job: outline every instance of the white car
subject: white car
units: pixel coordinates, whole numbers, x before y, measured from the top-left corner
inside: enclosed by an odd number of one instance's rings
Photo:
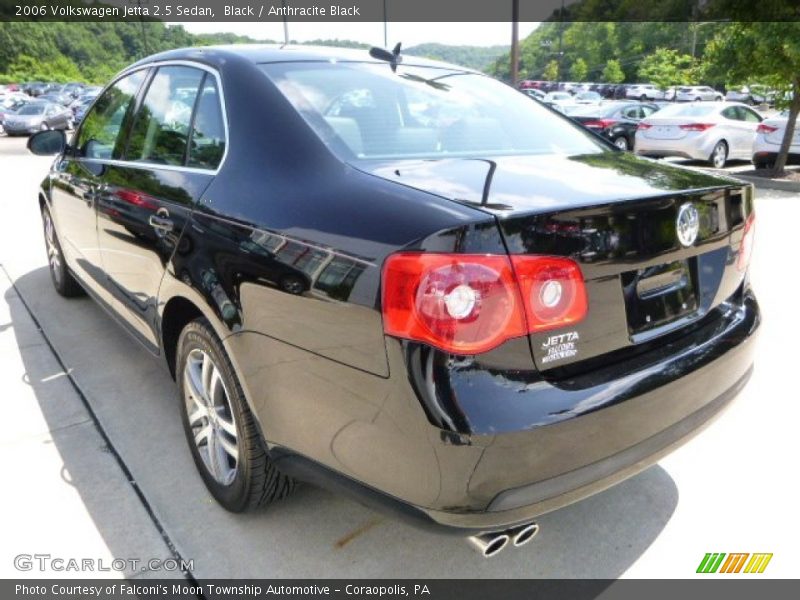
[[[575,102],[573,97],[570,93],[561,91],[557,92],[551,92],[547,93],[542,101],[543,103],[555,108],[559,105],[570,104],[574,104]]]
[[[681,102],[716,101],[723,101],[724,97],[721,93],[708,86],[682,86],[677,88],[675,95],[675,100]]]
[[[625,92],[626,98],[633,99],[638,99],[642,101],[655,100],[663,100],[665,95],[664,92],[654,85],[650,84],[637,84],[628,86]]]
[[[719,102],[711,104],[676,104],[667,106],[639,123],[635,137],[635,154],[653,157],[679,157],[710,162],[716,168],[723,168],[728,159],[750,159],[757,129],[763,118],[748,106],[740,103]]]
[[[759,124],[752,150],[752,161],[757,168],[770,168],[774,162],[782,143],[788,121],[788,110],[772,118],[766,119]],[[796,125],[790,148],[787,162],[791,164],[800,164],[800,128]]]
[[[546,95],[546,93],[538,89],[534,88],[526,88],[520,91],[524,94],[539,101],[543,101]]]

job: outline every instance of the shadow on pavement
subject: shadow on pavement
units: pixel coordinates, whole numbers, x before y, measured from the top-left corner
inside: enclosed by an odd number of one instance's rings
[[[47,268],[38,268],[16,279],[15,285],[86,398],[171,540],[185,559],[193,559],[195,578],[232,577],[339,577],[596,578],[616,578],[625,572],[658,536],[674,512],[679,492],[667,472],[656,466],[614,488],[540,518],[541,530],[535,541],[520,549],[509,548],[491,560],[484,559],[458,539],[428,533],[378,515],[344,498],[310,486],[301,486],[293,496],[259,513],[236,515],[224,511],[213,501],[197,475],[180,424],[176,390],[165,369],[121,329],[99,307],[87,299],[65,300],[53,292]],[[96,494],[97,484],[84,487],[84,481],[92,481],[91,465],[81,464],[80,441],[56,433],[52,435],[69,473],[97,527],[113,553],[120,535],[130,535],[108,508],[109,498]],[[33,390],[46,375],[18,339],[19,348]],[[52,431],[58,428],[62,413],[57,403],[40,401],[40,407]],[[22,304],[8,299],[14,322],[24,317]]]

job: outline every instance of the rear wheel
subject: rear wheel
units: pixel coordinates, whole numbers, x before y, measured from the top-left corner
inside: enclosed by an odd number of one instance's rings
[[[719,141],[712,151],[709,161],[714,168],[723,169],[727,161],[728,153],[728,147],[725,141]]]
[[[630,144],[625,136],[619,136],[614,138],[612,142],[615,146],[621,150],[626,151],[630,150]]]
[[[77,297],[85,294],[83,289],[66,266],[66,264],[55,227],[49,210],[46,206],[42,208],[43,229],[48,257],[49,269],[53,285],[58,294],[65,297]]]
[[[188,324],[181,333],[178,344],[176,377],[183,402],[182,419],[185,432],[195,464],[208,490],[223,507],[234,512],[250,510],[283,498],[293,490],[295,482],[277,469],[267,455],[263,441],[257,428],[229,359],[221,343],[206,319],[198,319]]]

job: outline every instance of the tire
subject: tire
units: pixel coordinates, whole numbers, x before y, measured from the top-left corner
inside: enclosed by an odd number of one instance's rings
[[[728,153],[728,147],[726,141],[719,141],[715,146],[709,158],[710,163],[714,168],[723,169],[727,161]]]
[[[618,136],[613,139],[612,142],[615,146],[621,150],[626,151],[630,151],[630,145],[626,137],[624,136]]]
[[[209,492],[224,508],[232,512],[248,511],[276,501],[288,495],[295,488],[295,481],[278,470],[266,453],[265,445],[256,426],[243,392],[226,352],[207,320],[198,319],[189,323],[180,334],[177,351],[176,372],[182,407],[181,412],[184,429],[196,467]]]
[[[85,292],[69,270],[66,264],[58,236],[49,209],[45,205],[42,209],[43,227],[50,274],[53,285],[58,294],[67,298],[83,296]]]
[[[697,97],[693,100],[696,102],[701,102],[703,98]]]
[[[758,169],[771,169],[774,167],[774,163],[771,161],[759,161],[754,163],[755,168]]]
[[[40,126],[40,131],[46,131],[50,129],[47,123],[43,122]]]
[[[646,95],[642,94],[639,99],[641,103],[642,102],[646,102],[648,99]]]
[[[307,285],[305,281],[299,276],[290,274],[283,277],[279,283],[279,287],[285,292],[294,295],[299,295],[306,291]]]

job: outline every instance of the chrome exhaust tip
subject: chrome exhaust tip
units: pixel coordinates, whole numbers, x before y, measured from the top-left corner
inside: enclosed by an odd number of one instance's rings
[[[514,546],[519,547],[523,546],[532,540],[539,532],[539,527],[538,523],[534,522],[529,524],[528,524],[514,530],[511,538]]]
[[[497,554],[506,547],[510,540],[509,534],[500,532],[488,533],[468,537],[467,540],[472,546],[486,558],[489,558]]]

